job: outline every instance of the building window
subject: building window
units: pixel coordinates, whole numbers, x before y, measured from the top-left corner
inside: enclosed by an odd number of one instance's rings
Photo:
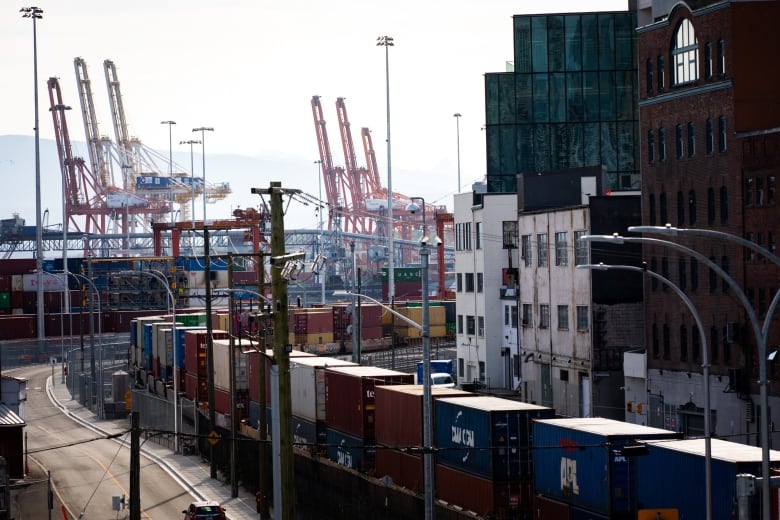
[[[676,136],[676,155],[678,160],[682,159],[684,154],[683,151],[683,138],[682,125],[678,123],[675,128]]]
[[[472,250],[472,238],[471,223],[469,222],[465,224],[464,241],[465,242],[464,246],[465,250],[470,251]]]
[[[684,324],[680,326],[680,361],[686,361],[688,357],[688,337],[687,328]]]
[[[663,324],[663,359],[666,360],[671,360],[671,352],[670,329],[668,324]]]
[[[727,325],[722,327],[723,335],[723,364],[727,366],[731,366],[731,351],[729,342],[728,327]]]
[[[532,311],[532,304],[522,304],[522,327],[529,327],[533,326]]]
[[[659,161],[666,161],[666,135],[665,128],[661,127],[663,128],[659,128],[659,140],[658,149],[659,147],[658,153]]]
[[[753,206],[753,191],[754,193],[753,184],[754,180],[753,177],[746,177],[745,180],[744,194],[745,200],[745,206]]]
[[[713,226],[715,223],[715,197],[714,190],[711,186],[707,191],[707,207],[708,225]]]
[[[483,292],[484,280],[483,273],[479,272],[481,273],[477,273],[477,290],[478,294]]]
[[[756,206],[764,206],[764,198],[763,177],[756,177]]]
[[[466,319],[466,334],[471,336],[475,335],[475,317],[467,314]]]
[[[555,232],[555,251],[556,255],[555,260],[555,266],[568,266],[568,232]]]
[[[717,57],[718,75],[722,77],[725,75],[726,68],[725,61],[725,42],[723,39],[719,39],[717,43]]]
[[[719,354],[718,350],[719,342],[718,327],[712,325],[710,332],[710,347],[711,345],[710,353],[710,357],[709,362],[717,365]]]
[[[709,290],[710,294],[714,294],[716,292],[718,284],[718,276],[715,270],[710,267],[709,270]],[[716,262],[714,257],[710,257],[710,261],[714,263]]]
[[[682,257],[678,259],[678,276],[679,280],[678,285],[681,290],[685,291],[687,286],[687,261]]]
[[[521,252],[525,267],[530,267],[532,264],[532,235],[523,235],[521,238]]]
[[[674,84],[678,85],[695,81],[698,79],[698,46],[696,37],[693,26],[688,19],[683,19],[678,26],[675,36],[675,40],[672,52],[672,58],[674,62]]]
[[[510,310],[510,306],[505,304],[504,309],[504,325],[508,326],[510,321],[510,317],[509,314]]]
[[[648,202],[649,224],[652,225],[656,225],[656,217],[655,198],[655,194],[649,194],[648,198]]]
[[[457,318],[457,330],[458,334],[463,334],[464,329],[463,326],[463,315],[458,315]]]
[[[767,177],[767,205],[774,206],[775,204],[776,182],[775,176],[771,175]]]
[[[708,155],[711,155],[714,151],[714,140],[713,125],[712,120],[708,118],[706,121],[706,150]]]
[[[685,223],[685,200],[684,195],[682,191],[677,191],[677,227],[683,227]]]
[[[669,269],[669,262],[667,257],[661,257],[661,273],[664,278],[668,279],[670,278]],[[668,287],[665,283],[662,287],[662,291],[668,291]]]
[[[540,304],[539,307],[540,320],[539,327],[544,329],[549,328],[550,324],[550,306],[547,304]]]
[[[652,257],[650,263],[651,267],[651,271],[658,273],[657,261],[656,256]],[[654,277],[652,277],[651,282],[651,287],[652,291],[657,291],[658,286],[659,282],[658,278]]]
[[[767,248],[768,248],[770,252],[775,253],[777,247],[775,238],[773,232],[772,233],[771,231],[767,233]]]
[[[462,378],[463,376],[464,378],[464,368],[465,364],[463,358],[458,358],[458,377]]]
[[[691,291],[696,291],[698,288],[698,283],[699,279],[698,274],[698,263],[697,258],[691,257],[689,262],[690,266],[690,281]]]
[[[502,249],[516,249],[518,246],[518,221],[502,221]]]
[[[653,89],[653,66],[652,61],[649,57],[646,61],[646,88],[648,94],[652,93]]]
[[[569,309],[568,305],[558,305],[557,308],[558,330],[569,330],[569,318],[568,309]]]
[[[747,247],[745,249],[745,260],[748,262],[754,261],[756,252],[752,249]],[[746,232],[745,239],[751,242],[755,241],[754,240],[754,236],[753,232]]]
[[[695,157],[695,126],[693,122],[689,122],[687,125],[688,157]]]
[[[482,235],[482,223],[480,222],[476,222],[475,225],[475,249],[479,250],[482,249],[481,241]]]
[[[589,326],[589,307],[586,305],[577,305],[576,308],[577,330],[580,331],[584,331],[588,330]]]
[[[537,254],[538,258],[537,261],[538,267],[548,267],[548,253],[547,244],[548,242],[546,233],[537,234],[537,247],[538,249]]]
[[[485,379],[485,374],[486,366],[484,361],[480,361],[478,362],[479,372],[479,377],[480,381],[484,381]]]
[[[726,120],[725,116],[720,116],[718,120],[719,142],[719,152],[724,153],[727,149],[727,135]]]
[[[588,263],[588,243],[581,239],[586,233],[586,231],[581,230],[574,232],[575,250],[575,265],[582,265]]]
[[[654,130],[650,129],[647,134],[647,145],[648,163],[653,164],[655,160],[655,137]]]
[[[474,273],[466,273],[465,276],[465,292],[471,292],[473,293],[475,289],[474,278]]]
[[[726,186],[722,186],[720,189],[720,199],[721,225],[728,225],[728,195]]]
[[[659,199],[660,221],[661,219],[660,225],[664,225],[669,222],[668,215],[667,198],[665,193],[661,193]]]
[[[456,276],[456,288],[457,292],[462,292],[463,288],[463,284],[462,273],[457,273]]]
[[[698,330],[691,335],[692,357],[693,361],[699,361],[701,353],[700,352],[700,338]]]
[[[657,323],[653,323],[652,326],[652,339],[651,337],[652,343],[652,350],[653,358],[658,359],[660,355],[659,348],[658,326]]]
[[[484,338],[484,318],[483,316],[479,316],[477,322],[478,320],[478,337],[482,338],[483,336]]]
[[[657,71],[658,75],[657,79],[658,83],[657,84],[659,92],[665,88],[665,65],[663,56],[658,56],[657,61]]]
[[[697,220],[696,215],[697,215],[696,194],[695,190],[690,190],[688,194],[689,224],[694,226]]]
[[[512,305],[514,306],[511,306],[511,327],[516,329],[518,326],[518,319],[517,310],[518,310],[516,305]]]
[[[712,65],[712,45],[709,41],[705,45],[705,55],[704,59],[705,73],[705,79],[711,79],[713,70]]]
[[[724,255],[721,260],[721,268],[728,276],[730,272],[730,262],[729,257]],[[729,290],[729,285],[725,276],[722,280],[722,293],[726,294]]]

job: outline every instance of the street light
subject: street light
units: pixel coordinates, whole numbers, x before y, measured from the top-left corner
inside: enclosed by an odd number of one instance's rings
[[[202,156],[202,165],[203,187],[203,220],[205,224],[206,218],[206,201],[207,197],[206,180],[205,153],[205,131],[214,131],[214,128],[210,127],[199,127],[197,128],[193,128],[192,132],[201,132]],[[194,212],[194,206],[193,208],[193,214]]]
[[[422,211],[422,218],[423,232],[420,241],[420,252],[422,268],[422,327],[421,331],[423,350],[423,441],[423,454],[425,489],[425,519],[429,520],[434,517],[434,481],[432,427],[431,398],[430,337],[429,288],[429,257],[428,238],[426,224],[426,208],[424,198],[420,197],[411,197],[406,210],[413,214]],[[421,206],[416,205],[415,200],[421,201]],[[436,246],[441,242],[437,237]]]
[[[744,297],[740,299],[744,305],[754,327],[758,344],[759,368],[760,401],[762,410],[761,423],[762,474],[762,518],[770,518],[771,511],[770,496],[771,491],[769,469],[769,417],[767,361],[767,344],[771,321],[780,299],[780,289],[775,294],[764,319],[760,332],[757,329],[758,320],[753,309]],[[652,233],[672,236],[683,235],[696,235],[710,237],[735,242],[760,254],[772,261],[776,266],[780,266],[780,257],[757,244],[738,236],[716,230],[675,228],[668,224],[664,226],[630,226],[627,231],[642,233]]]
[[[458,193],[462,192],[461,191],[461,177],[460,154],[460,149],[459,126],[459,119],[463,116],[459,113],[455,113],[454,116],[456,119],[456,127],[457,149],[457,164],[458,186]]]
[[[703,373],[705,389],[704,394],[706,418],[705,416],[705,498],[706,520],[712,520],[712,494],[711,441],[710,422],[708,418],[711,407],[710,403],[709,382],[709,369],[708,348],[705,331],[700,315],[689,297],[675,284],[663,276],[644,267],[625,265],[608,265],[602,263],[598,264],[583,264],[576,266],[576,269],[603,270],[617,269],[642,273],[657,279],[670,288],[681,298],[693,316],[698,330],[702,347]]]
[[[376,45],[385,47],[386,77],[386,117],[387,127],[386,131],[387,153],[387,166],[388,216],[387,220],[388,246],[389,255],[388,264],[388,299],[394,302],[395,292],[395,285],[394,268],[395,261],[393,203],[392,172],[391,165],[390,98],[389,67],[389,47],[394,45],[393,37],[385,36],[378,36]]]
[[[190,144],[191,166],[191,195],[192,193],[191,208],[192,212],[191,219],[191,224],[193,231],[195,228],[195,187],[194,168],[194,164],[193,145],[203,143],[199,140],[187,140],[185,141],[180,141],[179,145],[180,144]],[[205,218],[204,221],[205,224]]]
[[[38,347],[40,351],[44,350],[45,331],[44,312],[44,293],[42,283],[43,261],[42,226],[41,179],[40,152],[39,121],[37,50],[37,20],[42,18],[43,10],[37,7],[24,7],[20,9],[23,18],[32,18],[33,28],[33,55],[34,89],[34,104],[35,160],[36,219],[36,262],[37,330]]]

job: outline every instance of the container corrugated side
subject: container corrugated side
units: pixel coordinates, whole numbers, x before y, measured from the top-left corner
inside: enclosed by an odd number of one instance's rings
[[[333,358],[321,357],[302,357],[291,360],[290,382],[291,388],[292,414],[314,422],[326,420],[325,403],[325,369],[329,367],[346,366],[358,366],[354,363]]]
[[[705,510],[705,454],[704,439],[689,439],[677,441],[660,441],[647,443],[649,454],[637,458],[639,485],[639,505],[640,509],[663,508],[676,508],[681,518],[703,518]],[[713,520],[733,520],[732,510],[737,501],[736,492],[736,476],[741,472],[761,476],[762,448],[712,438],[711,442],[712,468],[712,506]],[[780,468],[780,451],[770,450],[770,468]],[[760,497],[757,493],[751,500],[751,511],[760,511]]]
[[[531,518],[534,520],[567,519],[570,517],[569,505],[559,501],[537,494],[532,498],[532,514]]]
[[[490,479],[532,479],[532,466],[529,447],[531,443],[530,433],[532,419],[554,417],[554,409],[495,397],[472,397],[441,398],[434,403],[436,419],[435,429],[437,446],[440,450],[438,456],[438,462],[465,472],[471,473]]]
[[[623,456],[620,450],[625,446],[652,439],[677,439],[680,435],[674,432],[602,418],[536,420],[533,426],[533,454],[535,492],[602,515],[617,515],[636,512],[637,498],[637,468],[636,457]]]
[[[424,467],[422,455],[415,455],[407,453],[394,449],[377,447],[376,453],[375,470],[375,475],[380,478],[387,476],[391,477],[395,485],[401,486],[411,490],[417,493],[423,492],[424,482]]]

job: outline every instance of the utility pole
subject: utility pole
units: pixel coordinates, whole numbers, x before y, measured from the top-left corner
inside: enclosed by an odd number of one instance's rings
[[[206,343],[207,351],[208,387],[209,426],[212,433],[216,432],[215,392],[214,379],[214,368],[213,327],[211,317],[212,313],[211,302],[211,278],[209,242],[209,232],[204,220],[203,233],[204,231],[204,258],[205,266],[204,270],[205,284],[206,327],[207,333]],[[209,453],[210,465],[210,478],[217,478],[217,468],[214,450],[214,445],[210,443]]]
[[[292,434],[291,391],[289,353],[291,348],[288,342],[288,297],[287,282],[282,275],[282,269],[288,259],[285,250],[283,196],[286,191],[282,189],[280,181],[270,182],[270,188],[266,190],[255,188],[251,190],[253,194],[268,194],[270,198],[271,225],[272,284],[274,336],[274,366],[272,366],[272,378],[274,370],[278,375],[278,407],[274,409],[274,431],[279,433],[273,439],[274,447],[278,447],[278,454],[274,451],[274,458],[278,457],[279,467],[273,478],[280,478],[280,485],[276,486],[279,496],[275,493],[274,508],[276,512],[275,518],[286,520],[295,519],[294,468]]]
[[[229,351],[229,370],[230,392],[230,431],[231,435],[230,444],[230,469],[231,497],[238,497],[238,489],[236,459],[236,439],[237,435],[236,424],[236,412],[235,357],[234,322],[234,312],[235,302],[232,290],[228,294],[228,313]],[[228,253],[228,288],[233,289],[234,259],[232,253]]]
[[[269,493],[269,482],[267,478],[268,471],[266,463],[267,457],[267,427],[266,404],[267,400],[266,381],[266,357],[267,341],[266,322],[267,318],[263,309],[261,309],[260,315],[262,322],[257,327],[262,327],[262,331],[258,328],[258,332],[262,332],[262,340],[259,356],[259,398],[259,416],[258,421],[259,445],[259,490],[262,498],[260,516],[264,520],[270,518],[269,503],[268,499]],[[264,253],[258,253],[258,264],[256,264],[258,285],[258,293],[264,294],[265,284]],[[264,302],[260,301],[260,307],[265,308]]]
[[[140,441],[139,412],[135,411],[131,413],[131,450],[130,473],[129,520],[141,520],[140,501]]]

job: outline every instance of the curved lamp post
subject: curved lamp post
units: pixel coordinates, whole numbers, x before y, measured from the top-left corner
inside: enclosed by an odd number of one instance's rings
[[[705,481],[706,519],[712,520],[712,500],[711,435],[709,418],[711,409],[710,398],[708,346],[704,327],[698,312],[690,298],[675,284],[663,276],[653,271],[641,267],[626,265],[608,265],[602,263],[598,264],[583,264],[576,266],[576,269],[603,270],[626,270],[646,274],[660,281],[674,291],[683,301],[693,316],[698,330],[702,347],[703,372],[704,382],[705,432]]]
[[[178,379],[176,372],[178,351],[178,344],[176,324],[176,300],[172,290],[169,286],[168,281],[164,274],[158,270],[148,269],[150,270],[128,271],[123,271],[119,274],[130,275],[138,275],[140,274],[149,276],[159,281],[166,290],[170,301],[170,306],[172,317],[172,329],[171,333],[172,339],[173,373],[174,393],[174,452],[178,454],[179,438],[178,409],[179,390]]]
[[[753,309],[744,297],[740,298],[753,324],[758,345],[759,365],[759,377],[760,401],[762,410],[761,425],[762,473],[762,518],[769,519],[771,514],[770,494],[771,490],[769,470],[769,419],[767,359],[767,343],[772,318],[780,301],[780,289],[775,294],[766,313],[762,327],[758,331],[758,319]],[[755,251],[773,262],[776,266],[780,266],[780,258],[760,245],[735,235],[715,230],[677,228],[667,224],[666,226],[630,226],[627,231],[642,233],[651,233],[671,236],[686,235],[696,235],[720,239],[734,242]]]

